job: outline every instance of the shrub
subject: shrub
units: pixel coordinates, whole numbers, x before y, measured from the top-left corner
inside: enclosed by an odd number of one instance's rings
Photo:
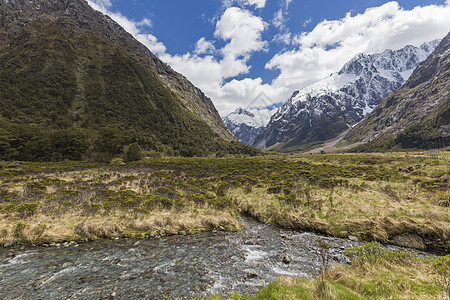
[[[131,143],[133,144],[129,145],[126,151],[125,155],[126,161],[130,162],[133,161],[138,161],[143,159],[143,153],[142,149],[138,143]]]
[[[24,231],[28,226],[28,224],[20,222],[18,223],[17,223],[13,230],[13,235],[15,238],[22,239],[25,237]]]
[[[33,215],[36,211],[38,207],[38,204],[36,203],[25,203],[20,205],[19,204],[16,208],[16,211],[23,217],[27,217]]]
[[[436,282],[440,289],[447,294],[447,295],[450,299],[450,255],[446,255],[448,256],[434,257],[430,259],[433,268],[434,274],[435,272],[438,276]]]
[[[392,263],[401,263],[408,262],[412,259],[417,257],[417,254],[403,251],[386,250],[379,242],[370,242],[362,246],[357,247],[344,251],[344,254],[350,257],[353,262],[363,262],[365,261],[373,263],[380,263],[382,264],[391,262]]]
[[[274,194],[279,193],[281,192],[282,186],[283,185],[273,185],[275,186],[271,186],[267,189],[268,193]]]

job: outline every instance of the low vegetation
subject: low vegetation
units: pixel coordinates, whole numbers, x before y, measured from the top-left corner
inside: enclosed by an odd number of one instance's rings
[[[450,299],[450,255],[423,259],[409,252],[384,250],[379,243],[373,242],[360,247],[348,250],[346,254],[353,258],[350,265],[341,265],[325,270],[324,275],[313,279],[283,277],[258,292],[256,296],[231,295],[229,299],[327,299]],[[218,296],[212,296],[208,299],[222,299]]]
[[[439,299],[449,294],[449,255],[424,260],[408,253],[383,251],[377,243],[398,243],[398,237],[412,235],[417,238],[411,247],[433,250],[442,254],[449,253],[450,222],[448,152],[433,156],[427,153],[421,155],[345,154],[285,155],[257,157],[197,158],[148,158],[135,162],[124,162],[142,157],[143,153],[138,145],[128,147],[126,159],[116,158],[109,163],[75,162],[67,161],[55,163],[0,162],[0,244],[36,244],[65,241],[125,237],[146,238],[168,235],[220,230],[235,231],[244,227],[238,221],[238,214],[246,214],[265,222],[289,228],[319,232],[331,236],[356,238],[370,244],[347,252],[353,261],[351,265],[327,267],[325,258],[321,276],[316,279],[296,279],[284,277],[260,291],[256,299],[390,299],[394,295],[406,299]],[[255,299],[249,296],[233,295],[232,299]]]
[[[241,213],[250,215],[263,222],[276,224],[288,228],[313,231],[339,237],[353,236],[363,241],[392,242],[393,237],[405,234],[416,234],[423,240],[424,246],[441,251],[448,251],[450,234],[449,191],[448,185],[449,177],[447,160],[438,158],[373,155],[323,155],[319,154],[238,158],[149,158],[136,162],[124,163],[123,159],[115,159],[109,164],[76,162],[38,163],[3,162],[0,171],[0,242],[22,242],[37,243],[50,240],[92,239],[115,236],[133,236],[138,237],[210,230],[237,230],[241,228],[237,216]],[[139,147],[129,150],[129,155],[141,155]]]

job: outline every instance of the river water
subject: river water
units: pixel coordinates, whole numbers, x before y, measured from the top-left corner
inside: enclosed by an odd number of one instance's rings
[[[0,249],[0,299],[166,299],[202,297],[215,293],[225,296],[233,291],[244,294],[253,294],[259,289],[283,275],[301,277],[315,276],[320,270],[320,262],[318,236],[314,234],[285,230],[274,226],[262,224],[250,219],[242,219],[249,228],[237,233],[220,232],[186,236],[171,236],[158,239],[134,240],[135,239],[105,240],[58,247],[41,247],[22,249]],[[333,262],[345,263],[349,260],[343,254],[344,250],[361,244],[345,239],[322,237],[330,246],[329,253]]]

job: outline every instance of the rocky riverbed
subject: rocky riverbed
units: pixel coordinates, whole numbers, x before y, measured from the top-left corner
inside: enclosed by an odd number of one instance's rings
[[[281,229],[274,226],[262,224],[250,219],[242,219],[249,228],[237,233],[219,232],[185,236],[172,236],[155,239],[135,240],[131,239],[107,240],[78,244],[72,243],[23,249],[0,249],[0,293],[3,299],[103,299],[109,298],[124,299],[136,298],[147,299],[205,297],[213,292],[224,296],[232,292],[255,294],[257,290],[283,275],[298,277],[310,277],[319,273],[321,266],[319,252],[319,238],[329,244],[329,254],[332,263],[347,263],[348,259],[342,254],[345,249],[360,245],[356,240],[323,237],[310,233],[304,233]]]

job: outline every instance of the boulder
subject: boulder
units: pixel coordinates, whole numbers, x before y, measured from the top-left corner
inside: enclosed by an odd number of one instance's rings
[[[393,240],[396,245],[403,247],[412,248],[420,250],[425,250],[426,248],[424,241],[421,237],[416,234],[404,234],[402,235],[398,235],[393,237]]]

